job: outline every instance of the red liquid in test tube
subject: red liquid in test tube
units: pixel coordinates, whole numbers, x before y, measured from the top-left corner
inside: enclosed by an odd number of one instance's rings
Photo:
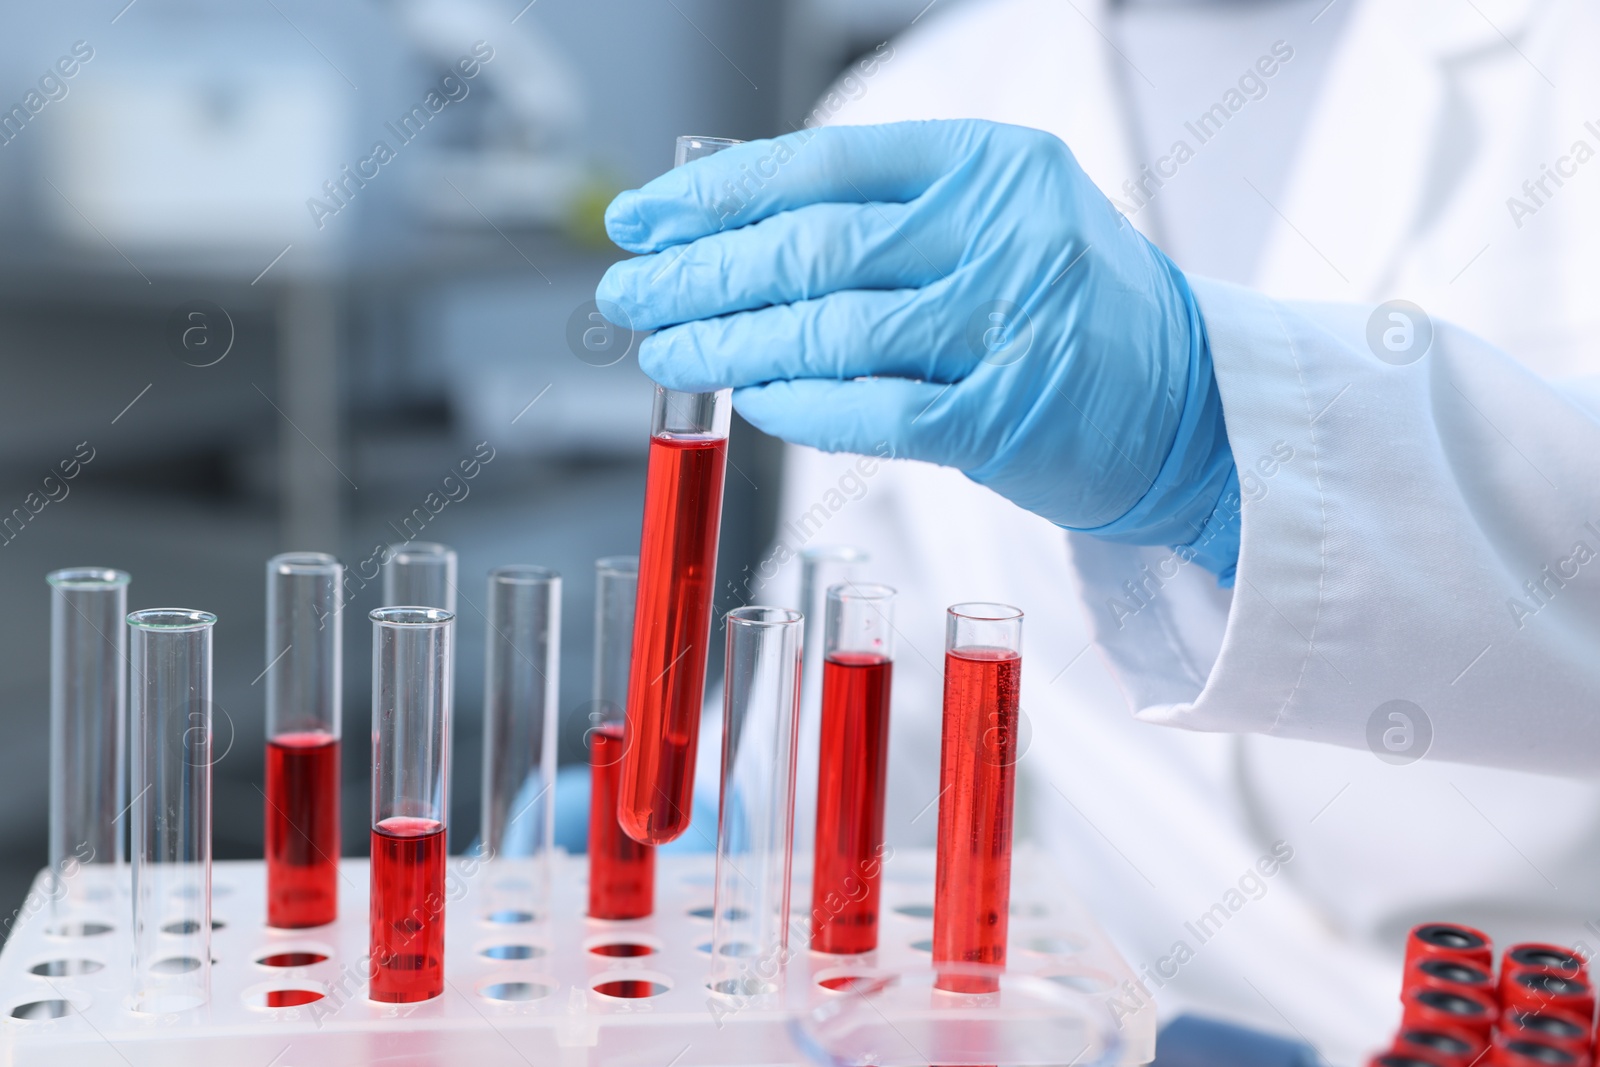
[[[811,949],[824,953],[853,955],[877,948],[891,683],[893,670],[891,637],[894,590],[882,585],[847,583],[830,587],[826,597],[816,825],[812,884]]]
[[[373,1001],[407,1004],[441,995],[444,984],[445,828],[436,820],[398,816],[382,820],[371,830],[371,976],[369,996]]]
[[[268,925],[280,928],[313,927],[333,922],[337,916],[338,859],[340,852],[339,811],[339,740],[324,731],[281,734],[267,744],[265,853],[268,891]]]
[[[444,987],[446,797],[448,793],[449,744],[453,674],[453,612],[425,607],[384,607],[369,613],[373,624],[373,712],[371,858],[368,997],[383,1003],[414,1003],[441,995]]]
[[[1021,613],[1002,604],[966,604],[950,608],[945,668],[933,950],[935,964],[949,962],[1004,967],[1009,909],[1017,728],[1021,666],[1020,645]],[[998,977],[954,971],[938,975],[937,988],[978,994],[998,990]]]
[[[657,388],[656,432],[650,442],[626,716],[627,747],[621,764],[617,816],[625,832],[640,843],[663,844],[686,831],[691,816],[694,771],[713,603],[715,570],[726,461],[730,394],[683,394]],[[701,432],[686,433],[670,429],[675,423],[699,427]]]
[[[265,653],[266,710],[265,841],[267,924],[277,928],[305,928],[333,923],[338,917],[340,834],[340,762],[343,566],[331,555],[300,552],[274,556],[266,566],[267,634]]]
[[[590,732],[592,785],[589,834],[589,896],[588,915],[593,918],[612,920],[643,918],[653,911],[655,848],[635,841],[622,831],[616,816],[616,802],[623,747],[623,731],[620,724],[607,724]]]

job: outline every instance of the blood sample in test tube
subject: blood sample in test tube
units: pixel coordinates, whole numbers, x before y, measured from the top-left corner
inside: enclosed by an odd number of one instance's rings
[[[680,392],[656,387],[647,469],[632,657],[617,813],[625,833],[643,844],[665,844],[686,831],[692,814],[693,781],[713,607],[715,574],[732,406],[731,390],[703,393]],[[684,136],[678,140],[677,166],[739,142]]]
[[[411,1003],[439,996],[444,991],[445,881],[445,832],[453,678],[453,614],[442,609],[425,607],[383,607],[370,612],[373,628],[372,790],[369,999],[385,1003]]]
[[[342,676],[342,590],[344,567],[332,556],[319,553],[291,553],[272,557],[266,568],[267,624],[264,679],[266,704],[265,849],[268,926],[280,928],[315,927],[337,919],[340,841],[340,769]]]
[[[591,769],[591,795],[588,843],[589,871],[589,917],[617,921],[647,917],[654,911],[655,847],[637,842],[621,829],[617,816],[617,792],[624,740],[624,721],[638,574],[637,556],[604,557],[596,561],[595,655],[592,721],[587,734]]]
[[[933,962],[1002,967],[1006,961],[1021,666],[1022,611],[1006,604],[964,603],[948,608],[933,931]],[[938,974],[936,988],[965,993],[994,992],[999,981],[991,976],[954,969]]]
[[[882,871],[890,699],[894,650],[893,606],[896,591],[885,585],[845,583],[832,586],[826,593],[820,745],[811,905],[811,949],[828,954],[854,954],[872,951],[878,944],[879,884]]]

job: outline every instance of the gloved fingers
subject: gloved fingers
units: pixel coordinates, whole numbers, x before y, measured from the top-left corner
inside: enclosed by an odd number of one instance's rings
[[[890,203],[852,204],[820,203],[781,213],[752,226],[712,234],[698,240],[612,265],[597,287],[596,300],[605,312],[633,330],[651,330],[699,319],[821,297],[842,290],[916,289],[945,277],[959,262],[962,248],[906,205]]]
[[[957,326],[951,327],[938,307],[947,285],[940,283],[922,289],[885,291],[849,290],[810,300],[684,323],[646,337],[639,350],[640,367],[654,380],[670,389],[699,392],[798,378],[846,380],[876,376],[953,382],[967,374],[978,359]]]
[[[605,217],[608,235],[619,247],[638,253],[654,252],[726,229],[749,225],[778,213],[816,203],[906,202],[917,197],[954,164],[980,135],[984,124],[969,121],[896,123],[887,125],[807,129],[780,137],[735,146],[669,171],[639,189],[623,192],[609,205]]]
[[[960,467],[968,457],[948,445],[950,439],[923,424],[931,409],[937,409],[956,387],[897,378],[874,378],[850,381],[806,379],[779,381],[735,390],[734,406],[752,425],[783,440],[828,451],[913,459]]]

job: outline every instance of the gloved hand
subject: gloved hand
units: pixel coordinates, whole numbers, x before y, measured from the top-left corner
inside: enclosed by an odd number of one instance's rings
[[[753,425],[782,439],[831,451],[873,452],[885,440],[896,455],[948,465],[1059,525],[1123,542],[1194,546],[1193,557],[1228,580],[1237,556],[1236,504],[1218,508],[1226,487],[1238,489],[1202,320],[1183,274],[1112,207],[1057,138],[1039,131],[975,120],[816,129],[736,146],[672,171],[615,199],[605,217],[612,241],[642,256],[612,266],[596,291],[601,310],[636,330],[658,330],[639,347],[640,366],[658,383],[686,392],[735,387],[734,405]]]

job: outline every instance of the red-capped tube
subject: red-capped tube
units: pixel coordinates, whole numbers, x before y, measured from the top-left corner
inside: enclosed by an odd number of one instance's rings
[[[1530,969],[1516,969],[1501,981],[1500,1000],[1504,1011],[1517,1010],[1538,1013],[1554,1009],[1569,1012],[1587,1020],[1593,1020],[1595,1005],[1594,987],[1581,978],[1569,978],[1552,972]]]
[[[1493,969],[1493,947],[1487,935],[1471,927],[1444,923],[1426,923],[1413,928],[1407,938],[1405,956],[1405,969],[1409,970],[1417,961],[1424,958],[1446,956],[1466,959],[1487,970]]]
[[[1429,957],[1417,961],[1407,969],[1402,989],[1421,988],[1436,988],[1453,990],[1465,987],[1473,989],[1495,999],[1497,993],[1494,978],[1490,970],[1462,958],[1440,957]]]
[[[1569,978],[1588,980],[1588,968],[1583,958],[1570,949],[1555,944],[1530,942],[1515,944],[1506,949],[1502,957],[1502,972],[1518,969],[1533,969],[1553,972]]]
[[[1391,1052],[1421,1057],[1445,1067],[1476,1067],[1489,1042],[1480,1034],[1460,1028],[1444,1029],[1425,1029],[1402,1026],[1394,1041]]]
[[[1497,1035],[1488,1059],[1489,1067],[1589,1067],[1590,1061],[1587,1055],[1570,1052],[1546,1041],[1520,1035],[1503,1033]]]
[[[1460,987],[1448,990],[1413,987],[1406,990],[1403,998],[1403,1027],[1424,1030],[1452,1030],[1463,1029],[1487,1038],[1499,1011],[1492,997],[1469,987]]]
[[[1580,1055],[1589,1055],[1591,1050],[1591,1029],[1585,1017],[1554,1008],[1533,1012],[1513,1008],[1505,1012],[1500,1022],[1501,1029],[1506,1035],[1521,1036],[1544,1041]]]

